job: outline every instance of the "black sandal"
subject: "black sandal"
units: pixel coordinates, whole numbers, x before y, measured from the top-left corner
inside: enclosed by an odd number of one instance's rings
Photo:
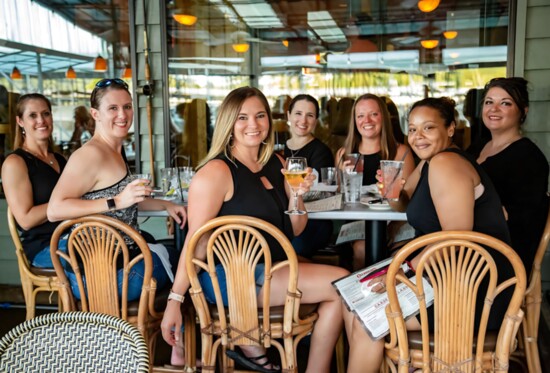
[[[265,354],[259,356],[253,357],[249,357],[245,356],[241,349],[237,347],[235,350],[226,349],[226,355],[233,360],[246,368],[255,370],[264,373],[277,373],[281,371],[280,366],[276,369],[270,369],[265,366],[272,364],[272,367],[276,367],[268,358]],[[258,363],[258,361],[266,358],[266,362],[262,364]]]

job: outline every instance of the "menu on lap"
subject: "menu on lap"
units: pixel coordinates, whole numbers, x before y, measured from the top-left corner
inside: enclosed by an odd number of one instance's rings
[[[372,292],[369,288],[368,284],[371,280],[379,275],[385,274],[393,258],[389,258],[366,268],[353,273],[332,283],[341,297],[348,310],[354,313],[364,328],[372,339],[377,340],[381,339],[389,333],[389,326],[385,310],[389,300],[386,292],[380,293]],[[397,292],[404,317],[407,319],[419,313],[419,305],[416,296],[412,290],[404,284],[400,283],[397,286]],[[426,303],[429,307],[433,302],[433,289],[427,280],[423,278]],[[401,267],[407,276],[411,276],[410,280],[416,284],[416,277],[406,262]]]

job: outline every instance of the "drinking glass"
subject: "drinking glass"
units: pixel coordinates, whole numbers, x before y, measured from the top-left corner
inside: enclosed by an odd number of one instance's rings
[[[151,174],[149,173],[145,173],[141,174],[134,174],[133,176],[133,180],[140,179],[147,180],[147,182],[146,183],[142,183],[139,185],[149,185],[151,181]]]
[[[298,202],[298,190],[300,185],[304,180],[307,175],[307,162],[306,158],[300,157],[290,157],[286,159],[284,175],[285,179],[288,183],[291,189],[293,196],[293,206],[292,210],[285,211],[286,214],[293,215],[302,215],[306,213],[306,211],[298,210],[297,206]]]

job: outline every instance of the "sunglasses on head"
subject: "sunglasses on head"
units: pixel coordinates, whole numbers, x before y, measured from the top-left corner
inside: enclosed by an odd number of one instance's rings
[[[123,80],[118,78],[113,78],[115,79],[103,79],[96,83],[95,87],[98,88],[104,88],[114,84],[122,86],[126,89],[128,89],[128,84],[124,81]]]

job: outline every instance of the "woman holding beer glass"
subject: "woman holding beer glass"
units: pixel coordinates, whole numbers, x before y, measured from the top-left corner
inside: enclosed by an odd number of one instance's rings
[[[187,239],[203,224],[217,216],[232,215],[248,215],[262,219],[275,225],[290,239],[301,232],[307,223],[307,214],[285,214],[285,210],[293,210],[294,202],[289,200],[290,190],[283,176],[284,160],[273,152],[274,138],[271,114],[268,102],[262,92],[255,88],[242,87],[231,91],[221,104],[215,126],[211,149],[207,156],[200,164],[189,190],[189,229]],[[303,294],[301,303],[319,303],[319,318],[312,333],[307,372],[329,372],[332,354],[342,326],[342,302],[330,282],[348,274],[347,270],[337,267],[308,263],[299,263],[299,275],[298,286]],[[162,336],[171,345],[180,344],[182,340],[181,330],[182,318],[179,302],[168,301],[162,324]],[[240,351],[234,350],[233,358],[248,367],[263,372],[279,371],[267,359],[263,348],[255,346],[242,346]],[[182,299],[190,286],[184,259],[180,260],[172,292]],[[272,279],[272,301],[283,300],[284,286],[279,286],[286,281],[282,272],[278,271]],[[313,182],[313,175],[309,175],[312,169],[307,169],[308,174],[297,187],[298,194],[297,209],[304,210],[301,194],[308,191]],[[282,249],[271,237],[266,236],[274,262],[283,257]],[[214,294],[208,294],[211,288],[210,279],[206,276],[201,279],[207,298],[214,299]],[[261,307],[263,288],[258,295],[258,302]],[[187,240],[182,250],[187,250]],[[289,165],[288,170],[293,171],[293,167]]]
[[[318,177],[319,182],[322,168],[334,166],[334,157],[329,147],[321,141],[314,137],[313,133],[318,123],[319,111],[319,103],[315,98],[307,94],[299,94],[291,100],[287,113],[288,122],[291,134],[291,138],[285,143],[284,154],[285,158],[294,157],[304,157],[307,161],[308,166],[316,170]],[[333,230],[332,221],[328,220],[309,220],[303,232],[292,240],[292,244],[297,254],[302,257],[310,258],[314,255],[316,251],[325,247],[329,241]]]

